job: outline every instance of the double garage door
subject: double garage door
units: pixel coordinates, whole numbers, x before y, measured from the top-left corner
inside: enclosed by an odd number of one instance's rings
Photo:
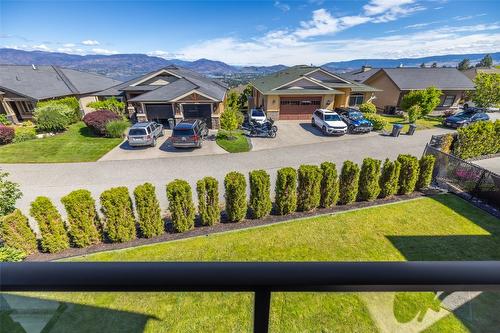
[[[309,96],[304,96],[300,97],[284,97],[280,98],[280,112],[279,119],[284,120],[307,120],[311,119],[313,112],[321,106],[321,97]]]
[[[173,109],[172,104],[145,104],[148,120],[157,122],[161,123],[165,126],[168,126],[168,118],[174,118],[174,113]],[[185,119],[201,119],[205,121],[210,128],[211,126],[211,104],[182,104],[183,113]]]

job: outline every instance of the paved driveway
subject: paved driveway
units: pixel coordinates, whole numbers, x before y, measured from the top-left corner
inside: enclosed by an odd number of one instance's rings
[[[500,157],[494,157],[496,158],[485,159],[471,162],[493,172],[500,175]]]
[[[167,207],[165,191],[165,184],[177,178],[185,179],[194,187],[197,180],[205,176],[212,176],[222,181],[227,172],[237,170],[246,174],[253,169],[264,169],[270,172],[274,185],[276,169],[286,166],[297,167],[302,164],[318,164],[324,161],[336,162],[338,169],[346,159],[359,163],[366,157],[395,159],[399,153],[407,153],[419,156],[423,153],[424,147],[432,135],[448,132],[444,129],[430,129],[416,132],[414,136],[388,137],[376,134],[367,136],[361,135],[347,136],[340,138],[331,138],[324,142],[253,151],[247,153],[198,156],[185,156],[177,155],[170,158],[137,160],[106,161],[86,163],[56,164],[5,164],[0,167],[11,173],[11,180],[20,183],[25,197],[18,201],[18,207],[27,213],[30,202],[40,195],[49,196],[60,207],[60,198],[75,189],[89,189],[97,200],[102,191],[114,186],[127,186],[131,191],[136,186],[145,182],[152,182],[157,188],[158,197],[163,210]]]

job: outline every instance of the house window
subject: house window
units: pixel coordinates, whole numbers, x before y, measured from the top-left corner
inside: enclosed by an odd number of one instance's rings
[[[351,94],[349,100],[349,106],[356,106],[363,103],[364,95],[362,94]]]
[[[456,95],[446,95],[441,106],[446,107],[452,106],[455,100]]]

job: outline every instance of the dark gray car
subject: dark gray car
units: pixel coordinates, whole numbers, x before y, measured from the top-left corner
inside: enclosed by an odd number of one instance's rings
[[[204,140],[208,135],[208,128],[205,122],[198,119],[192,120],[184,120],[179,123],[174,127],[171,139],[172,146],[176,148],[201,148]]]
[[[163,125],[159,124],[155,122],[141,122],[135,124],[130,128],[127,136],[129,145],[133,147],[138,146],[156,146],[157,138],[163,135]]]

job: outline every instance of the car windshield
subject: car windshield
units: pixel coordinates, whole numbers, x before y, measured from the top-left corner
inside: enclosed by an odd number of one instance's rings
[[[264,112],[261,110],[259,110],[255,109],[257,110],[252,110],[252,116],[257,117],[261,117],[265,116]]]
[[[137,136],[146,135],[146,130],[143,128],[133,128],[129,130],[129,135],[133,136]]]
[[[174,127],[173,134],[175,136],[190,136],[194,135],[194,130],[192,128],[182,129],[175,129]]]
[[[349,113],[349,118],[353,120],[358,120],[363,119],[363,116],[361,112],[353,112]]]
[[[325,114],[324,119],[326,121],[339,121],[340,119],[340,117],[336,114]]]
[[[461,118],[469,118],[473,116],[475,114],[471,112],[459,112],[461,113],[458,113],[454,116]]]

